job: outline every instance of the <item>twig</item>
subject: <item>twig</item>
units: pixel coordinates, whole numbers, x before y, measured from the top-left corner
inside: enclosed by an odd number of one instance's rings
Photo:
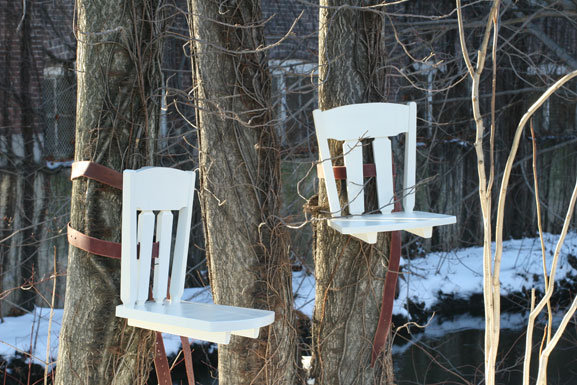
[[[16,29],[17,32],[20,32],[24,23],[26,17],[27,9],[27,2],[26,0],[22,0],[22,16],[20,21]]]
[[[57,257],[56,259],[57,251],[56,246],[54,247],[53,262],[53,286],[51,303],[50,308],[50,312],[48,328],[47,342],[46,351],[46,361],[44,375],[44,385],[48,385],[49,361],[50,354],[51,334],[51,330],[54,312],[54,305],[56,293],[57,273]]]

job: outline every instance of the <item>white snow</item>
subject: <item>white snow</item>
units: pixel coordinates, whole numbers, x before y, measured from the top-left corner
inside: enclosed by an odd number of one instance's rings
[[[440,295],[453,295],[457,298],[465,299],[476,293],[482,293],[483,265],[483,247],[472,247],[448,252],[430,253],[424,258],[410,260],[403,258],[401,262],[401,269],[403,273],[399,280],[399,297],[395,300],[394,309],[395,314],[408,315],[406,308],[409,299],[416,303],[424,303],[426,309],[431,309],[439,299]],[[539,238],[524,238],[526,239],[504,241],[500,275],[502,294],[505,295],[510,293],[529,290],[533,288],[544,291],[544,285],[542,256]],[[566,238],[560,254],[556,275],[556,282],[567,277],[569,273],[577,277],[577,271],[571,267],[567,260],[569,255],[577,256],[577,234],[569,233]],[[553,255],[559,236],[545,233],[544,238],[548,272],[550,272]]]
[[[0,324],[0,355],[6,358],[14,356],[17,352],[24,353],[25,357],[31,354],[33,363],[44,365],[55,361],[57,356],[58,336],[61,328],[63,309],[54,309],[50,334],[50,341],[49,358],[46,357],[50,312],[50,308],[40,308],[36,307],[31,313],[16,317],[4,317],[4,322]]]
[[[294,303],[295,309],[304,313],[307,317],[312,318],[314,306],[315,292],[315,280],[313,275],[303,271],[297,272],[293,272],[292,282],[294,295]]]
[[[415,302],[425,304],[426,309],[431,309],[439,299],[439,294],[453,295],[457,298],[467,298],[472,294],[482,292],[482,247],[473,247],[449,252],[430,253],[424,258],[410,260],[402,257],[401,264],[402,274],[399,278],[399,295],[394,304],[394,313],[409,316],[405,307],[409,299]],[[57,356],[58,336],[62,321],[63,309],[55,309],[53,313],[49,357],[46,357],[46,350],[50,309],[36,307],[34,311],[19,317],[5,317],[4,322],[0,324],[0,355],[6,358],[13,357],[17,351],[31,354],[34,363],[43,364],[53,362]],[[519,240],[509,240],[504,242],[501,272],[502,294],[527,290],[534,287],[543,291],[543,282],[542,259],[539,238],[527,238]],[[313,314],[315,290],[314,276],[302,271],[293,273],[293,289],[295,296],[295,308],[310,318]],[[438,322],[434,317],[425,330],[426,334],[441,335],[448,330],[467,329],[482,329],[484,325],[482,319],[465,316],[460,316],[451,321]],[[568,264],[568,255],[577,256],[577,234],[569,233],[561,252],[556,277],[557,281],[570,275],[577,276],[577,271]],[[184,299],[211,304],[213,300],[209,287],[185,289]],[[557,235],[545,234],[547,265],[550,271],[554,248],[558,239]],[[175,354],[180,348],[180,337],[164,334],[164,338],[167,354]],[[503,314],[503,325],[522,325],[522,315]]]
[[[52,319],[49,355],[47,360],[46,351],[50,314],[50,308],[36,307],[32,312],[18,317],[4,317],[4,322],[0,324],[0,356],[7,358],[12,357],[18,352],[22,353],[27,357],[31,357],[33,363],[43,365],[52,363],[57,359],[58,338],[62,323],[63,309],[54,309]],[[212,297],[209,287],[204,288],[186,288],[183,298],[197,302],[212,303]],[[181,347],[180,337],[164,333],[163,337],[167,354],[176,354]]]
[[[467,299],[473,294],[482,294],[483,264],[483,247],[470,247],[447,252],[428,253],[424,258],[415,259],[401,258],[401,275],[399,276],[398,295],[394,303],[393,313],[410,318],[406,307],[409,300],[415,303],[423,303],[426,309],[432,309],[443,295],[452,295],[456,298]],[[535,288],[543,292],[544,286],[540,240],[538,237],[504,241],[501,265],[501,287],[503,295],[515,292],[526,291]],[[315,289],[314,277],[303,272],[293,273],[293,289],[295,293],[295,307],[308,316],[312,317]],[[573,269],[568,262],[568,255],[577,256],[577,233],[568,233],[562,248],[556,274],[556,281],[562,280],[571,274],[577,278],[577,270]],[[550,271],[554,252],[559,236],[545,233],[544,238],[548,274]]]

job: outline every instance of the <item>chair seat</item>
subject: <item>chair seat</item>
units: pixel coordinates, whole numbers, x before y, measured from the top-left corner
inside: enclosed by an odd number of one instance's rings
[[[162,304],[150,301],[143,304],[130,307],[121,304],[116,307],[116,316],[128,319],[129,325],[188,337],[223,344],[229,344],[231,334],[254,338],[258,337],[259,329],[270,324],[274,321],[274,312],[270,311],[229,306],[182,301],[175,303],[168,301]]]
[[[436,226],[446,225],[456,223],[456,217],[448,215],[416,211],[410,212],[397,212],[382,214],[366,214],[358,216],[337,217],[329,219],[329,225],[341,233],[351,235],[370,243],[376,243],[377,233],[404,230],[426,238],[430,238],[432,234],[432,228]]]

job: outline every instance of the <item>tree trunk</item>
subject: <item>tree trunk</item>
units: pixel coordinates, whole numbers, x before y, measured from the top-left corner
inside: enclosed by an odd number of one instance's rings
[[[386,253],[389,237],[381,234],[376,245],[370,245],[334,231],[323,219],[329,211],[324,182],[320,181],[318,205],[315,209],[318,221],[313,221],[315,241],[314,250],[316,285],[316,298],[313,319],[313,354],[311,375],[317,385],[390,384],[393,380],[392,362],[389,347],[371,369],[371,355],[372,343],[378,321],[386,269]],[[345,0],[322,0],[319,21],[319,108],[324,110],[348,104],[383,101],[384,79],[382,62],[384,54],[381,44],[382,16],[369,10],[353,9],[347,6],[369,5],[367,1]],[[331,151],[342,152],[341,146],[333,143]]]
[[[275,142],[270,103],[270,80],[265,52],[259,50],[264,44],[259,0],[244,0],[224,2],[213,0],[188,0],[191,17],[191,36],[194,40],[194,62],[200,161],[200,192],[211,286],[216,303],[274,310],[276,314],[275,322],[271,327],[262,329],[259,340],[233,336],[230,345],[219,345],[219,384],[293,384],[296,377],[296,336],[292,307],[291,268],[285,246],[286,238],[278,221],[279,203],[279,154]]]
[[[77,0],[77,50],[78,86],[75,161],[91,160],[119,171],[153,164],[155,125],[158,107],[154,93],[158,91],[160,72],[159,54],[160,46],[156,19],[160,2],[151,0],[135,0],[128,2],[113,0]],[[56,383],[61,385],[80,384],[142,384],[147,380],[153,353],[153,332],[127,327],[125,320],[115,317],[115,307],[119,302],[120,261],[89,254],[70,245],[63,323],[60,338]],[[71,223],[72,227],[92,237],[119,242],[121,225],[121,192],[91,180],[81,178],[72,182]]]

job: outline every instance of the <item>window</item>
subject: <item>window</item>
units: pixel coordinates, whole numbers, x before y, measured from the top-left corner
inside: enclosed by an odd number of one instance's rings
[[[291,153],[311,153],[312,147],[316,146],[316,140],[314,134],[314,127],[312,119],[312,112],[317,106],[316,88],[317,78],[315,65],[298,61],[283,61],[281,62],[271,62],[273,77],[273,94],[275,110],[275,116],[278,138],[283,149],[291,149]]]

